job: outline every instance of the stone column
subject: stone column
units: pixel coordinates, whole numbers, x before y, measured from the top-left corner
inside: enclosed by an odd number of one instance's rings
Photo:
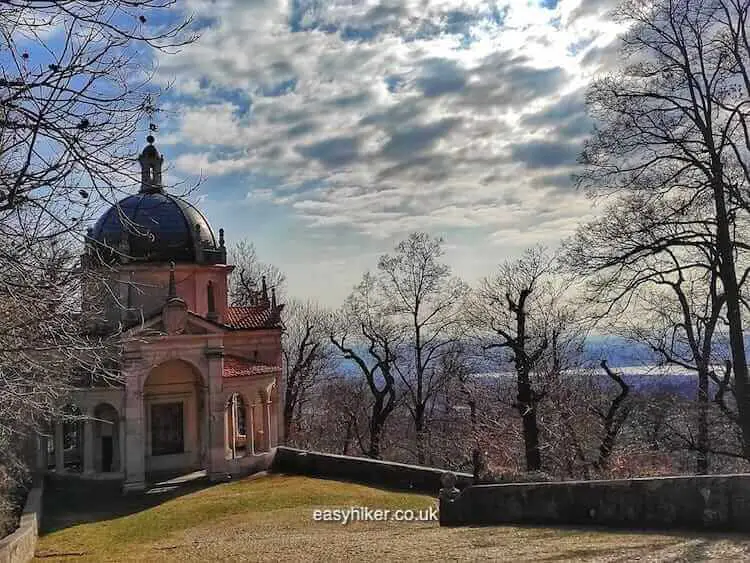
[[[83,442],[82,446],[83,450],[83,474],[94,474],[94,447],[93,422],[88,419],[83,421],[84,430],[83,435]]]
[[[222,395],[223,347],[219,346],[207,349],[206,354],[208,362],[207,378],[208,388],[208,397],[207,414],[209,421],[209,436],[208,445],[209,459],[208,468],[209,479],[213,481],[226,479],[227,473],[227,462],[225,458],[225,414],[224,401]]]
[[[55,425],[55,446],[54,450],[55,456],[55,468],[57,473],[62,473],[64,470],[64,427],[62,422],[57,422]]]
[[[125,439],[126,441],[125,432],[125,418],[119,415],[118,422],[118,445],[119,455],[117,467],[117,472],[125,473]]]
[[[232,457],[232,445],[230,441],[231,437],[230,420],[230,412],[225,407],[224,414],[224,441],[225,459]]]
[[[145,490],[145,446],[146,442],[145,413],[141,381],[144,377],[140,372],[139,357],[131,354],[123,357],[123,367],[122,372],[125,383],[124,410],[125,414],[125,454],[124,461],[125,473],[124,492]]]
[[[270,430],[271,426],[270,417],[270,405],[267,398],[264,396],[261,401],[260,406],[263,434],[263,451],[266,452],[270,450],[271,444],[271,439]]]
[[[248,430],[250,439],[250,454],[254,456],[256,452],[255,443],[255,424],[254,420],[255,416],[255,402],[248,402],[246,407],[248,414],[248,422],[249,426]]]
[[[270,451],[275,445],[275,432],[273,432],[274,428],[272,408],[272,403],[270,399],[265,402],[266,423],[267,441],[267,450]]]
[[[202,469],[208,467],[210,460],[210,416],[208,411],[210,406],[208,385],[202,389],[202,397],[201,408],[198,410],[202,420],[198,421],[201,426],[201,440],[200,449],[201,447],[200,464]]]
[[[46,472],[48,466],[47,455],[47,437],[38,433],[37,437],[36,460],[36,470],[39,472]]]

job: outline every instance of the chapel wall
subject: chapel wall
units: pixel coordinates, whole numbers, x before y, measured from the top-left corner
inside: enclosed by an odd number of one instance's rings
[[[279,330],[256,330],[258,331],[238,332],[232,332],[225,335],[224,340],[224,348],[226,354],[235,355],[248,358],[264,364],[273,365],[281,365],[281,342]]]
[[[122,269],[108,278],[92,281],[86,291],[86,299],[91,305],[104,311],[107,319],[116,322],[124,318],[128,302],[128,289],[130,285],[130,309],[135,312],[136,318],[142,315],[147,318],[162,307],[167,300],[169,284],[169,267],[165,265],[155,265],[149,268]],[[175,269],[175,284],[177,296],[184,300],[189,311],[204,317],[208,314],[208,284],[210,280],[214,287],[214,304],[218,322],[223,321],[226,310],[227,296],[227,273],[224,266],[211,267],[188,265],[178,265]]]

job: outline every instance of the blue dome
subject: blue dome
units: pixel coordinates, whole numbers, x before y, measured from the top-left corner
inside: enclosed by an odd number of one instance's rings
[[[140,193],[125,198],[105,212],[96,223],[90,236],[99,246],[100,253],[110,258],[121,259],[125,256],[128,261],[162,262],[221,263],[223,254],[216,237],[204,215],[194,206],[183,199],[160,191]]]

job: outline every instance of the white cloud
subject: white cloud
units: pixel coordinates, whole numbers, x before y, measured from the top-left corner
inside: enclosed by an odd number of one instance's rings
[[[209,178],[230,174],[260,174],[281,178],[274,188],[244,189],[251,201],[278,206],[313,229],[357,233],[383,242],[416,230],[474,229],[494,234],[485,243],[510,247],[557,239],[589,213],[589,204],[571,188],[569,177],[588,126],[582,103],[584,89],[593,74],[610,61],[611,42],[620,29],[606,15],[605,4],[587,0],[561,0],[555,9],[517,0],[506,3],[455,1],[332,2],[230,1],[191,0],[187,5],[204,25],[200,41],[160,61],[160,79],[166,83],[175,78],[173,104],[177,117],[165,126],[169,133],[162,139],[181,148],[174,165],[182,174],[201,172]]]

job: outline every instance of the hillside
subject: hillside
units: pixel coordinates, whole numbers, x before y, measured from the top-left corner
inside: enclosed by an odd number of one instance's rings
[[[393,492],[348,483],[291,476],[267,476],[203,488],[182,490],[162,486],[137,497],[123,497],[115,492],[107,495],[72,489],[51,489],[46,493],[43,532],[36,553],[38,561],[297,561],[473,561],[480,560],[550,561],[653,560],[683,560],[700,548],[700,560],[741,560],[750,555],[742,538],[677,534],[666,534],[509,526],[485,528],[442,528],[435,522],[355,522],[344,526],[339,522],[315,522],[312,517],[314,509],[360,507],[419,510],[435,505],[435,499],[420,495]]]

